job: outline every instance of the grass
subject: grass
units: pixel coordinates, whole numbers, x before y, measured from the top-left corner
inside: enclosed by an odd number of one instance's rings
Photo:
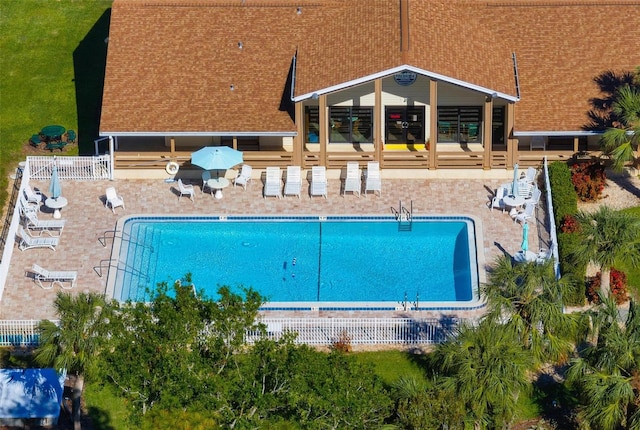
[[[106,47],[104,40],[108,34],[108,21],[112,0],[22,0],[3,2],[0,11],[0,26],[3,30],[0,39],[0,119],[0,209],[6,200],[7,176],[24,157],[22,150],[24,143],[46,125],[59,124],[78,132],[80,152],[93,146],[93,140],[97,137]]]
[[[414,377],[418,380],[426,380],[426,376],[425,372],[427,355],[418,355],[405,352],[404,351],[390,351],[360,352],[355,354],[361,363],[372,363],[376,373],[383,381],[386,385],[390,386],[402,376]]]
[[[92,421],[92,429],[97,430],[111,430],[129,428],[128,418],[129,414],[125,400],[117,395],[110,386],[103,386],[96,383],[92,383],[85,386],[84,395],[85,406]]]

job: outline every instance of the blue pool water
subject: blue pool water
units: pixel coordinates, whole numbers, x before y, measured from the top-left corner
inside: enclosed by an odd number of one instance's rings
[[[387,303],[420,302],[472,302],[477,286],[477,270],[474,225],[469,218],[414,217],[411,231],[399,231],[399,224],[391,217],[327,217],[321,220],[317,217],[229,217],[132,217],[123,222],[118,258],[113,294],[117,300],[147,300],[146,290],[163,281],[170,283],[190,272],[197,289],[205,289],[208,296],[215,298],[219,285],[253,287],[272,303],[356,303],[372,305]]]

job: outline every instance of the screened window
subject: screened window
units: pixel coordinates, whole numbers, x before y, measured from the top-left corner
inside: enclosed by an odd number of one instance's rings
[[[438,143],[445,143],[450,142],[479,143],[482,141],[481,133],[482,119],[482,107],[477,106],[461,107],[455,107],[439,107],[438,112]]]
[[[319,106],[305,106],[305,119],[304,123],[305,131],[305,143],[319,143]]]
[[[345,107],[335,106],[329,108],[329,143],[369,143],[373,142],[373,107]]]

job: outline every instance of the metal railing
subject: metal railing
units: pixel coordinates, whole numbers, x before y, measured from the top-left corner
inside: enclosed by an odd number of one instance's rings
[[[278,340],[286,333],[298,333],[295,342],[299,344],[329,346],[341,341],[347,341],[352,345],[381,345],[385,344],[400,345],[434,344],[442,342],[455,332],[461,320],[446,317],[441,319],[381,318],[261,318],[260,322],[266,326],[268,339]],[[19,347],[37,347],[39,343],[38,320],[0,320],[0,346]],[[253,343],[261,337],[260,332],[246,332],[246,342]]]

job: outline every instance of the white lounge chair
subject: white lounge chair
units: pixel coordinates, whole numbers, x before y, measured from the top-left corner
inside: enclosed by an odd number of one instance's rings
[[[49,271],[36,264],[32,264],[32,269],[34,276],[34,282],[44,289],[52,289],[55,284],[57,284],[64,289],[70,289],[74,287],[77,279],[77,271]],[[71,283],[69,286],[65,286],[65,282]],[[48,287],[43,283],[49,283]]]
[[[519,221],[519,222],[523,224],[532,218],[536,205],[531,203],[525,203],[523,211],[516,213],[514,217],[513,218],[514,223]]]
[[[113,213],[115,213],[115,208],[121,206],[125,209],[124,199],[119,195],[114,187],[108,187],[106,190],[106,194],[105,207],[111,207]]]
[[[287,166],[287,174],[284,189],[283,196],[292,195],[297,195],[300,199],[301,187],[302,184],[301,179],[301,166]]]
[[[281,184],[281,173],[279,167],[267,167],[266,172],[265,183],[263,193],[264,197],[271,196],[282,197]]]
[[[244,164],[241,169],[238,175],[234,180],[234,186],[241,185],[245,191],[247,186],[251,180],[252,171],[252,167],[250,165]]]
[[[524,177],[524,180],[532,184],[536,182],[535,181],[537,174],[537,169],[533,167],[528,167],[526,173]]]
[[[201,189],[203,194],[206,188],[208,188],[211,195],[213,196],[215,191],[214,189],[209,186],[208,182],[211,178],[211,174],[208,170],[204,170],[206,171],[203,171],[201,176],[202,178],[202,185]]]
[[[360,197],[361,189],[361,171],[357,162],[348,162],[347,164],[346,175],[343,192],[343,196],[348,192],[357,193]]]
[[[194,202],[195,192],[193,185],[185,185],[180,178],[179,180],[178,178],[178,188],[179,194],[178,199],[179,199],[183,196],[188,196]]]
[[[59,237],[32,237],[26,232],[22,226],[18,226],[18,231],[20,238],[18,246],[21,251],[36,248],[49,248],[55,251],[55,246],[59,245]]]
[[[544,264],[553,257],[553,251],[551,245],[548,250],[542,249],[541,248],[537,256],[536,261],[537,264]]]
[[[24,193],[27,200],[27,202],[36,204],[37,205],[43,202],[43,197],[41,193],[37,192],[34,191],[28,183],[24,188]]]
[[[525,198],[525,203],[527,203],[538,204],[542,194],[541,190],[536,186],[535,185],[532,192],[530,198]]]
[[[495,194],[491,201],[490,205],[490,209],[493,210],[494,208],[498,208],[502,210],[503,213],[505,209],[505,204],[503,199],[507,194],[508,193],[507,189],[502,186],[499,186],[496,190]]]
[[[25,196],[21,195],[19,197],[18,206],[20,213],[23,215],[28,212],[30,212],[35,213],[38,209],[38,205],[35,203],[28,202]]]
[[[27,211],[23,213],[26,230],[35,233],[39,236],[43,233],[47,233],[48,235],[57,237],[61,236],[66,220],[39,220],[35,211]]]
[[[312,166],[312,172],[310,190],[310,196],[323,196],[327,199],[327,189],[326,168],[323,166]]]
[[[365,194],[370,191],[374,191],[372,192],[378,191],[379,196],[381,196],[381,179],[379,166],[379,162],[369,161],[367,165],[367,169],[365,175]]]

